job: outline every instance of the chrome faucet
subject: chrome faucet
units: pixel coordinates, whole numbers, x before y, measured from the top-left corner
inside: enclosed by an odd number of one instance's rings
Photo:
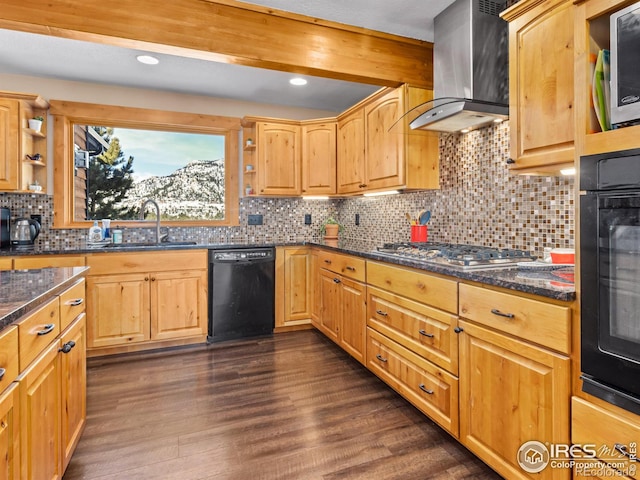
[[[144,220],[145,213],[145,209],[148,204],[150,204],[154,206],[156,210],[156,243],[159,244],[161,243],[160,222],[160,210],[159,206],[155,200],[149,199],[145,199],[142,204],[140,214],[140,220]]]

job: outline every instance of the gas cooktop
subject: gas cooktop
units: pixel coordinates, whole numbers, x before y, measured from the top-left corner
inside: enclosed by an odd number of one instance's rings
[[[462,270],[475,270],[509,268],[515,267],[517,263],[532,261],[537,258],[526,251],[515,249],[499,249],[495,248],[462,244],[454,244],[434,242],[425,242],[423,243],[387,243],[376,249],[376,253],[391,257],[426,263],[451,267]]]

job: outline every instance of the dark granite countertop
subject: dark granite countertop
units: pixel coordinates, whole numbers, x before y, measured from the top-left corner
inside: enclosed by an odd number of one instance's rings
[[[267,246],[281,246],[312,245],[365,258],[419,269],[466,280],[532,294],[562,301],[573,301],[575,297],[575,286],[571,280],[573,272],[572,268],[555,271],[539,271],[523,270],[516,267],[506,269],[465,271],[444,265],[426,264],[414,261],[386,256],[376,252],[376,245],[365,239],[342,239],[335,245],[325,244],[322,240],[289,242],[263,242],[220,244],[196,244],[192,245],[176,244],[131,245],[123,244],[119,247],[93,248],[88,247],[62,250],[48,250],[37,247],[30,251],[2,250],[0,255],[78,254],[118,252],[137,252],[162,250],[244,248]]]
[[[63,291],[77,280],[85,275],[88,267],[65,267],[63,268],[53,268],[25,270],[0,271],[0,331],[19,318]]]

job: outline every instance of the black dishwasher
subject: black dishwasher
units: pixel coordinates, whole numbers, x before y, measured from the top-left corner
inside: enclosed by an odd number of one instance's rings
[[[255,336],[268,335],[273,333],[275,313],[274,308],[275,284],[275,250],[272,246],[258,248],[236,248],[215,250],[209,250],[209,318],[207,339],[209,343]]]

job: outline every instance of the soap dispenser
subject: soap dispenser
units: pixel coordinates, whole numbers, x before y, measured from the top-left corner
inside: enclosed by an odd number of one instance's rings
[[[91,226],[89,230],[88,241],[91,243],[97,243],[102,241],[102,230],[100,226],[99,225],[97,220],[95,220],[93,224],[93,226]]]

